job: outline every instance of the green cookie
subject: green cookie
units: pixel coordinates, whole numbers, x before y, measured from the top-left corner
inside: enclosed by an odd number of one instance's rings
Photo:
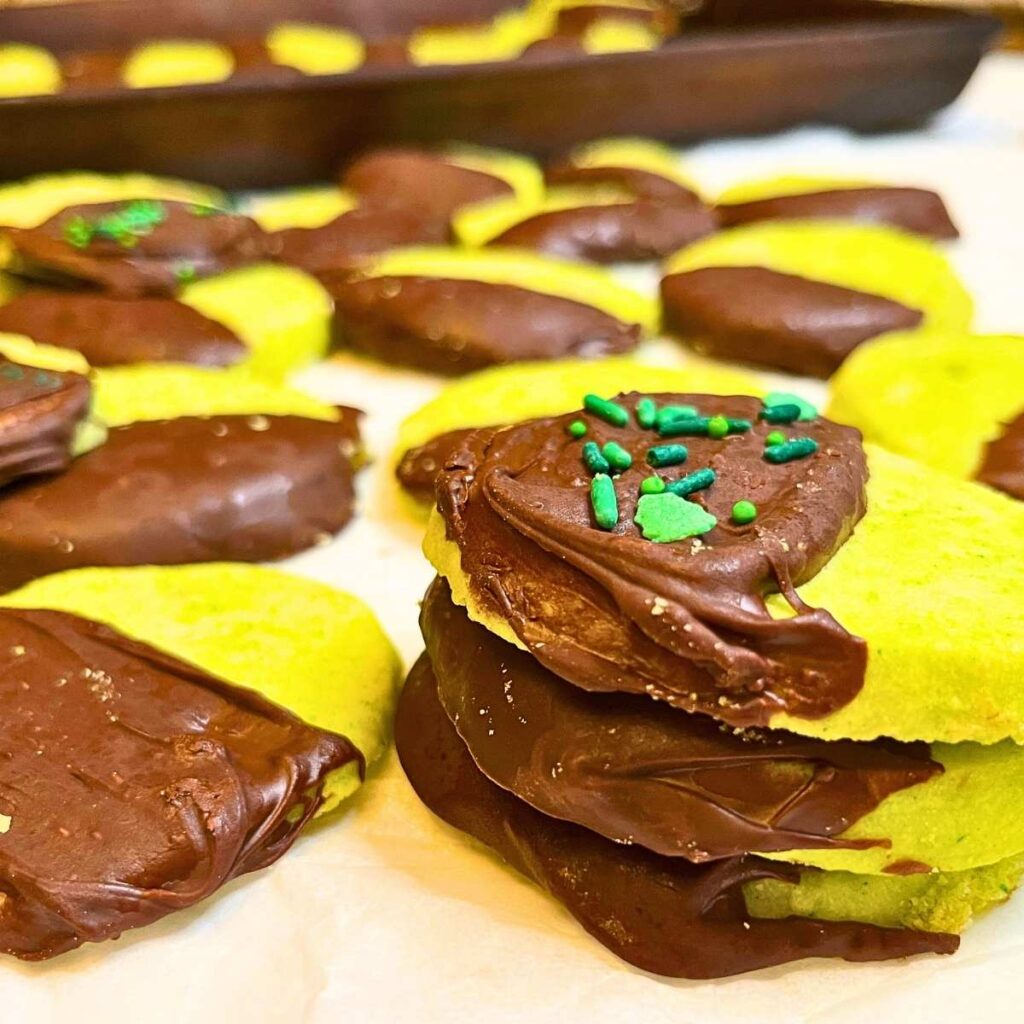
[[[755,266],[877,295],[923,312],[925,325],[960,331],[967,329],[973,314],[973,302],[941,251],[927,241],[893,228],[826,220],[797,220],[782,222],[766,222],[729,230],[696,242],[671,258],[665,266],[667,275],[709,267]]]
[[[957,477],[971,477],[979,467],[985,445],[1001,434],[1001,427],[1024,409],[1024,336],[978,336],[937,333],[925,335],[900,333],[889,335],[859,347],[830,381],[829,418],[857,426],[869,440]]]
[[[77,570],[46,577],[2,598],[3,606],[62,610],[100,621],[234,683],[255,689],[311,724],[343,734],[353,742],[371,765],[382,756],[388,742],[394,702],[401,682],[399,658],[371,611],[360,600],[323,584],[262,567],[222,563],[191,566]],[[361,784],[356,767],[350,764],[328,779],[321,815],[335,808]]]

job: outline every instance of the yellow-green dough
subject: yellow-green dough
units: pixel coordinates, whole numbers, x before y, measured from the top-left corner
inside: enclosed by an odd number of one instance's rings
[[[291,228],[315,228],[327,224],[358,206],[358,201],[353,194],[334,186],[321,186],[265,194],[251,199],[244,211],[266,230],[275,231]]]
[[[347,73],[361,66],[365,58],[365,45],[361,37],[350,31],[332,26],[297,22],[285,22],[275,26],[267,35],[266,46],[272,61],[277,64],[294,67],[308,75],[326,75]]]
[[[62,610],[100,621],[236,684],[251,687],[313,725],[347,735],[372,765],[385,751],[402,669],[397,655],[372,612],[357,598],[322,584],[263,567],[216,563],[195,566],[76,570],[46,577],[2,598],[3,606]],[[321,815],[333,809],[359,786],[358,772],[353,764],[328,778]]]
[[[542,7],[530,6],[523,10],[511,10],[498,15],[490,22],[484,25],[433,26],[419,29],[408,39],[407,50],[413,63],[419,65],[454,65],[484,63],[516,59],[528,45],[544,36],[548,27],[553,24],[553,15]]]
[[[765,222],[732,229],[701,240],[677,253],[665,264],[668,275],[708,267],[735,266],[761,267],[888,298],[924,313],[924,325],[952,331],[966,331],[973,314],[973,302],[939,247],[923,239],[891,227],[857,224],[836,220],[796,220],[781,222]]]
[[[627,18],[619,17],[610,14],[594,21],[584,32],[581,42],[584,51],[595,55],[599,54],[649,51],[657,48],[663,40],[663,35],[651,26]]]
[[[889,335],[859,347],[830,381],[829,418],[857,426],[867,439],[957,477],[972,477],[979,467],[986,444],[1001,434],[1002,426],[1024,410],[1024,336],[978,336],[937,332],[926,335],[900,333]]]
[[[62,85],[62,76],[59,62],[50,52],[40,47],[24,44],[9,43],[0,45],[0,99],[57,93]]]
[[[327,292],[313,277],[297,269],[280,265],[261,264],[224,273],[186,286],[179,295],[179,300],[229,328],[248,346],[250,353],[243,365],[252,373],[273,380],[283,379],[289,372],[324,357],[329,345],[332,302]]]
[[[787,197],[825,191],[869,187],[876,183],[864,180],[835,178],[827,176],[805,175],[792,174],[760,179],[754,179],[737,183],[720,193],[716,202],[723,204],[737,204],[758,201],[763,199]]]
[[[886,927],[912,928],[924,931],[958,933],[964,930],[978,914],[991,907],[1006,901],[1019,884],[1024,870],[1024,856],[1019,855],[986,867],[962,872],[920,874],[904,876],[867,876],[838,871],[803,874],[798,885],[772,880],[763,880],[746,884],[744,894],[748,910],[753,917],[778,918],[797,916],[839,921],[860,921]]]
[[[579,146],[571,151],[568,158],[571,164],[580,168],[629,168],[648,171],[697,191],[696,181],[687,171],[675,150],[657,141],[640,137],[623,136],[602,138]]]
[[[130,53],[122,68],[122,79],[128,87],[138,89],[221,82],[234,72],[234,59],[229,49],[214,41],[181,39],[177,40],[158,40],[143,44]]]

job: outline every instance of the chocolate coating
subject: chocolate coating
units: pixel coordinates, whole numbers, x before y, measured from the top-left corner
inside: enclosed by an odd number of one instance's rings
[[[121,202],[76,205],[67,208],[35,228],[10,229],[8,233],[13,249],[11,270],[22,275],[47,282],[87,284],[116,295],[133,296],[146,294],[173,295],[184,281],[205,277],[262,260],[266,254],[266,237],[257,224],[249,218],[225,212],[201,209],[184,202],[152,201],[165,213],[165,218],[150,229],[134,235],[131,243],[97,234],[83,244],[72,244],[68,237],[69,226],[83,220],[94,225],[101,218],[124,211],[129,204]]]
[[[207,366],[229,366],[241,361],[248,355],[248,348],[232,331],[189,306],[170,298],[149,297],[129,298],[96,293],[35,288],[24,292],[0,306],[0,331],[25,334],[39,342],[80,352],[91,365],[99,367],[144,362],[181,362]]]
[[[504,179],[479,170],[463,167],[450,161],[441,153],[410,148],[388,147],[369,151],[352,162],[341,175],[340,184],[360,195],[364,204],[389,208],[397,207],[415,212],[421,219],[447,227],[453,214],[465,204],[513,194],[513,189]]]
[[[732,227],[766,220],[832,218],[849,219],[861,222],[890,225],[914,233],[939,240],[951,240],[960,236],[941,197],[933,191],[917,188],[875,186],[844,189],[826,189],[801,194],[773,197],[746,202],[718,205],[717,211],[724,227]]]
[[[230,77],[231,82],[251,82],[263,85],[276,84],[284,84],[301,80],[305,77],[302,71],[297,68],[276,63],[272,59],[264,39],[234,39],[225,43],[231,53],[234,63],[234,68]]]
[[[986,447],[982,463],[976,475],[976,480],[1003,491],[1013,497],[1024,500],[1024,411],[1012,421],[1006,425],[1001,435],[989,443]]]
[[[463,280],[419,277],[353,278],[345,273],[325,277],[324,281],[335,300],[334,336],[336,344],[357,349],[384,361],[447,374],[467,372],[490,365],[526,360],[603,356],[630,351],[640,340],[640,326],[624,324],[603,311],[571,300],[510,285]]]
[[[751,420],[752,430],[723,439],[687,436],[688,463],[661,473],[669,481],[708,466],[718,475],[713,485],[689,498],[716,516],[719,524],[701,538],[663,545],[644,539],[634,521],[641,481],[651,474],[645,454],[660,438],[635,424],[615,428],[590,413],[574,413],[473,433],[449,458],[437,481],[437,501],[450,539],[459,549],[462,571],[483,614],[506,622],[539,662],[559,676],[587,690],[640,693],[741,726],[766,725],[778,711],[809,718],[823,717],[851,701],[863,685],[868,649],[826,611],[805,607],[793,589],[815,575],[841,546],[865,511],[867,469],[858,431],[822,419],[800,424],[799,433],[818,441],[816,454],[777,466],[764,460],[765,438],[774,427],[757,417],[763,405],[753,398],[655,395],[658,405],[695,405],[702,413]],[[581,458],[583,440],[572,439],[566,428],[576,418],[588,424],[587,442],[617,442],[631,454],[634,464],[615,479],[620,521],[612,533],[595,528],[590,501],[590,477]],[[762,599],[771,592],[782,592],[794,610],[792,618],[772,619]],[[759,510],[755,523],[739,526],[729,520],[736,501],[751,500]],[[617,399],[631,411],[640,397],[634,394]]]
[[[716,226],[714,217],[699,201],[664,203],[643,199],[609,205],[592,205],[540,213],[513,225],[488,244],[526,248],[565,258],[585,260],[602,264],[660,259],[713,232]]]
[[[448,225],[424,218],[415,211],[396,207],[371,207],[352,209],[323,226],[311,228],[295,227],[271,233],[270,244],[278,260],[315,274],[352,268],[364,257],[390,249],[413,245],[441,244],[448,240]]]
[[[69,53],[62,58],[63,92],[90,91],[122,88],[121,70],[127,55],[124,51],[86,51]]]
[[[563,159],[548,166],[545,170],[545,179],[549,185],[613,185],[627,190],[637,197],[663,202],[673,202],[683,204],[702,204],[695,192],[678,182],[651,171],[632,167],[611,166],[583,167],[573,164],[570,159]],[[705,207],[711,217],[715,218],[715,212]]]
[[[959,945],[958,936],[889,929],[856,923],[819,922],[805,919],[761,920],[747,917],[742,891],[743,884],[763,877],[797,881],[798,869],[752,857],[733,858],[707,865],[694,865],[681,858],[663,858],[639,847],[617,845],[580,827],[545,816],[487,780],[477,768],[441,706],[429,660],[424,656],[414,666],[399,702],[395,738],[400,760],[412,786],[429,809],[449,824],[481,841],[560,902],[593,937],[626,962],[660,975],[695,979],[723,977],[811,957],[836,957],[856,961],[891,959],[924,952],[953,953]]]
[[[421,613],[422,628],[442,705],[480,770],[494,782],[547,815],[574,822],[619,843],[636,843],[660,854],[700,862],[739,855],[796,849],[855,848],[886,844],[886,839],[846,841],[836,837],[894,792],[925,781],[942,771],[925,744],[826,742],[805,739],[780,731],[747,731],[738,735],[703,716],[687,715],[637,696],[585,693],[550,674],[533,657],[496,637],[453,603],[448,585],[439,579],[428,590]]]
[[[44,370],[21,365],[0,357],[0,488],[20,478],[64,470],[71,464],[73,443],[77,427],[88,415],[91,397],[91,386],[87,378],[79,374]]]
[[[349,409],[341,422],[333,423],[292,416],[222,416],[136,423],[112,430],[106,443],[77,459],[64,474],[10,489],[0,496],[0,590],[9,590],[47,574],[77,567],[179,564],[213,561],[264,561],[282,558],[317,544],[342,528],[350,520],[354,501],[352,455],[356,446],[358,413]]]
[[[828,378],[860,343],[887,332],[915,328],[922,323],[924,314],[887,298],[764,268],[752,267],[710,267],[666,276],[661,283],[665,331],[682,336],[695,350],[710,356],[813,377]]]
[[[0,610],[0,740],[0,812],[10,820],[0,842],[0,950],[26,960],[48,959],[85,943],[104,941],[202,901],[234,877],[265,867],[284,854],[321,803],[324,780],[331,771],[362,757],[346,738],[310,726],[253,691],[235,687],[100,624],[58,611]]]
[[[405,452],[396,468],[395,475],[401,487],[419,502],[431,505],[435,498],[435,483],[437,476],[453,452],[457,450],[475,430],[469,428],[447,432]]]

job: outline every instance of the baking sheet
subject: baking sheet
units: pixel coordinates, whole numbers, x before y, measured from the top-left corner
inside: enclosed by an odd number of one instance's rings
[[[730,980],[700,983],[665,981],[626,967],[583,933],[559,907],[475,845],[438,822],[417,802],[392,755],[339,819],[308,834],[276,867],[234,883],[206,904],[115,942],[87,948],[45,965],[0,962],[0,1021],[22,1024],[77,1021],[111,1024],[319,1024],[469,1020],[477,1022],[701,1024],[918,1022],[1018,1021],[1024,956],[1024,893],[968,931],[959,955],[900,964],[854,965],[810,961]],[[1024,264],[1024,58],[991,57],[970,93],[928,132],[860,141],[840,131],[808,130],[770,139],[717,143],[692,152],[693,168],[704,181],[720,186],[750,175],[808,168],[935,186],[944,193],[967,238],[951,248],[958,267],[977,296],[979,329],[1024,332],[1020,269]],[[367,438],[377,464],[360,479],[360,516],[335,543],[291,560],[286,567],[357,593],[374,607],[408,664],[420,652],[416,604],[433,574],[418,552],[419,530],[397,507],[388,474],[391,447],[398,421],[438,391],[439,381],[346,358],[303,373],[301,382],[323,396],[367,409]],[[682,358],[670,343],[654,343],[644,357],[669,362]],[[799,390],[820,400],[821,386],[804,384]],[[652,285],[653,275],[633,272],[631,278]],[[324,685],[331,686],[330,665],[324,665]]]

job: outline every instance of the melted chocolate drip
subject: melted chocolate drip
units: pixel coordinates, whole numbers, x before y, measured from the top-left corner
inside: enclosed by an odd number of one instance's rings
[[[11,270],[19,274],[48,282],[86,284],[117,295],[132,296],[146,294],[173,295],[182,283],[262,260],[266,255],[266,236],[250,218],[180,202],[152,201],[164,211],[164,220],[126,240],[95,234],[81,245],[70,242],[68,233],[76,223],[96,224],[101,218],[124,211],[129,204],[122,202],[87,204],[68,207],[38,227],[8,231],[13,250]]]
[[[665,330],[681,336],[698,351],[719,359],[735,360],[767,368],[828,379],[859,344],[887,332],[915,328],[923,321],[923,313],[883,297],[759,267],[712,267],[666,276],[661,283]]]
[[[553,163],[545,171],[545,178],[549,185],[613,185],[627,190],[637,197],[664,203],[677,203],[685,205],[699,204],[703,206],[695,192],[676,181],[651,171],[638,168],[610,166],[586,167],[577,166],[567,159]],[[714,218],[714,211],[708,210],[708,215]]]
[[[56,611],[0,610],[0,812],[8,819],[0,843],[0,950],[26,960],[48,959],[85,943],[104,941],[202,901],[234,877],[265,867],[284,854],[321,803],[327,774],[362,757],[346,738],[310,726],[253,691],[235,687],[97,623]]]
[[[446,432],[423,445],[407,450],[396,468],[396,477],[403,489],[418,501],[428,504],[433,504],[435,497],[435,480],[453,452],[459,449],[474,430],[470,428]]]
[[[844,542],[865,511],[867,467],[858,432],[820,418],[792,432],[817,440],[820,450],[806,458],[775,466],[764,459],[765,436],[777,427],[757,418],[763,404],[752,398],[660,394],[659,405],[692,405],[702,413],[751,420],[752,430],[723,439],[687,436],[688,462],[663,474],[669,481],[708,466],[718,474],[714,485],[690,497],[716,516],[719,524],[702,538],[662,545],[644,539],[634,522],[641,481],[650,474],[646,452],[663,439],[634,425],[617,428],[588,413],[541,419],[502,429],[476,431],[452,454],[437,481],[438,506],[461,555],[461,567],[484,614],[506,621],[535,657],[557,675],[587,690],[641,693],[742,726],[765,725],[780,711],[807,718],[823,717],[850,702],[864,684],[867,644],[848,633],[827,611],[803,606],[793,588],[815,576]],[[582,443],[570,437],[567,427],[577,417],[588,425],[587,441],[620,443],[632,456],[633,465],[616,479],[620,522],[611,534],[595,528],[589,499],[590,477],[581,459]],[[783,592],[796,614],[789,618],[773,619],[762,601],[771,592]],[[755,523],[739,526],[730,521],[732,506],[739,500],[751,500],[760,511]],[[617,400],[632,411],[640,396],[633,394]]]
[[[524,360],[603,356],[629,351],[640,341],[640,326],[624,324],[605,312],[579,302],[510,285],[464,280],[418,277],[385,277],[355,278],[345,273],[325,276],[325,283],[335,300],[335,342],[386,361],[438,373],[463,373],[490,365]]]
[[[292,416],[220,416],[137,423],[112,430],[106,443],[74,461],[65,474],[9,488],[0,498],[0,590],[10,590],[46,574],[84,566],[164,565],[216,561],[264,561],[286,557],[328,539],[351,519],[354,499],[352,458],[358,441],[357,412],[349,409],[341,422],[333,423]]]
[[[424,656],[414,666],[400,700],[395,733],[397,750],[408,779],[427,807],[448,823],[484,843],[560,902],[591,935],[624,961],[657,974],[694,979],[722,977],[811,957],[837,957],[853,961],[893,959],[925,952],[952,953],[958,946],[958,936],[879,928],[868,924],[823,922],[799,918],[761,920],[748,917],[742,893],[744,884],[765,877],[797,882],[800,872],[795,868],[750,857],[733,858],[707,865],[694,865],[681,858],[663,858],[639,847],[617,845],[580,827],[545,816],[487,780],[478,769],[441,706],[429,660]]]
[[[153,297],[127,298],[96,293],[38,289],[31,289],[0,305],[0,331],[24,334],[39,342],[80,352],[91,365],[98,367],[146,362],[171,362],[210,366],[229,366],[243,360],[249,351],[246,345],[228,328],[174,299]]]
[[[800,849],[853,848],[887,845],[886,839],[850,841],[836,837],[894,792],[926,781],[942,771],[925,744],[830,742],[810,740],[779,731],[748,731],[737,734],[706,717],[684,714],[641,697],[585,693],[550,674],[532,656],[499,639],[453,604],[447,583],[438,580],[427,592],[421,615],[422,628],[442,705],[480,770],[494,782],[547,815],[574,822],[617,842],[638,844],[661,854],[699,862],[746,854]]]
[[[1001,435],[989,443],[986,447],[982,463],[976,475],[977,480],[1002,491],[1017,499],[1024,500],[1024,411],[1012,421],[1006,425]]]
[[[64,470],[71,464],[74,437],[78,426],[88,415],[91,397],[91,384],[80,374],[50,371],[21,365],[0,357],[0,488],[20,478]]]
[[[828,189],[793,195],[772,197],[746,202],[719,205],[717,211],[724,227],[731,227],[765,220],[830,218],[849,219],[861,222],[888,225],[939,240],[951,240],[960,236],[939,194],[928,190],[915,188],[877,186],[845,189]]]

